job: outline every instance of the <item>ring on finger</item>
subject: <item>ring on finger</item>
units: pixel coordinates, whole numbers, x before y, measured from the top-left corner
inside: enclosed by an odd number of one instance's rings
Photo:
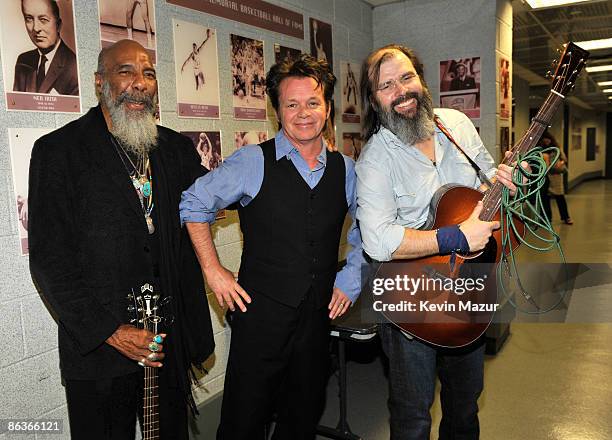
[[[157,352],[159,349],[159,345],[155,342],[151,342],[148,346],[149,350],[153,352]]]
[[[148,361],[149,360],[152,361],[156,361],[157,359],[157,353],[153,352],[151,353],[147,356]]]
[[[145,367],[145,363],[147,359],[143,357],[138,363],[139,366],[144,367]]]

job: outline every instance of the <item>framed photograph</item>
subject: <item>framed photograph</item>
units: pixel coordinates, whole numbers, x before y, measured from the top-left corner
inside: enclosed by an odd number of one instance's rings
[[[268,139],[268,131],[235,131],[235,148],[237,149],[246,145],[255,144],[260,144]]]
[[[363,144],[363,140],[360,133],[356,132],[344,132],[342,135],[342,151],[345,155],[357,160],[360,154]]]
[[[218,131],[182,131],[181,134],[185,135],[191,140],[196,151],[201,159],[201,165],[208,170],[211,171],[219,166],[223,160],[221,153],[221,133]],[[225,210],[219,210],[215,219],[221,219],[226,218],[226,214]]]
[[[177,113],[178,117],[201,118],[212,118],[219,119],[220,113],[219,74],[218,67],[217,34],[216,30],[192,23],[173,19],[175,65],[177,100]]]
[[[341,68],[342,112],[342,121],[348,123],[360,123],[361,115],[361,98],[359,88],[360,76],[359,65],[355,63],[351,63],[347,61],[340,62]]]
[[[234,115],[235,119],[266,120],[266,95],[265,80],[264,47],[263,41],[248,38],[237,35],[230,34],[231,44],[231,64],[233,99]]]
[[[29,166],[32,148],[36,140],[52,131],[52,128],[9,128],[8,130],[14,193],[16,204],[16,209],[15,213],[17,220],[21,254],[26,256],[29,252],[28,237],[28,190]]]
[[[77,48],[74,21],[73,0],[58,0],[52,3],[45,0],[28,0],[23,2],[15,0],[0,2],[0,37],[7,111],[15,110],[45,112],[81,113],[81,106]]]
[[[465,58],[442,61],[440,63],[440,107],[453,108],[462,112],[472,119],[476,119],[480,118],[480,57],[475,57],[471,58]]]
[[[130,39],[138,42],[148,51],[152,61],[156,65],[156,34],[155,11],[155,0],[98,0],[100,31],[101,44],[103,48],[107,47],[118,41],[125,39]]]
[[[301,50],[283,46],[277,43],[274,44],[275,63],[277,64],[286,59],[291,60],[296,60],[302,54]]]
[[[500,94],[499,98],[500,106],[500,119],[509,119],[511,114],[510,83],[511,79],[510,70],[510,61],[504,57],[500,57],[499,68],[499,86]]]
[[[333,48],[332,41],[332,29],[331,25],[311,17],[309,20],[310,28],[310,54],[317,59],[327,61],[333,70],[333,56],[332,52]]]

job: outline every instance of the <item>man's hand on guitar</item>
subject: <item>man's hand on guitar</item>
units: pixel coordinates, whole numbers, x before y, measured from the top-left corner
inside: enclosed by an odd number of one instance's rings
[[[510,190],[510,195],[513,196],[515,195],[517,189],[516,185],[512,182],[512,175],[513,171],[516,166],[516,161],[511,166],[504,164],[500,164],[497,171],[496,178],[505,186]],[[521,167],[531,173],[531,169],[526,161],[521,161]],[[506,158],[510,157],[513,153],[508,150],[505,154]],[[523,183],[527,183],[527,178],[523,175]]]
[[[474,252],[482,250],[488,242],[493,230],[497,229],[501,226],[498,221],[486,222],[479,219],[479,216],[483,208],[483,202],[479,201],[468,219],[458,226],[465,236],[470,248],[470,252]]]
[[[162,367],[163,364],[159,361],[163,360],[165,356],[162,344],[156,344],[158,348],[155,352],[152,352],[149,347],[156,335],[147,330],[137,328],[131,325],[121,324],[115,331],[106,341],[106,342],[122,354],[130,359],[143,362],[144,365],[150,367]],[[160,336],[164,337],[167,335],[163,334]]]

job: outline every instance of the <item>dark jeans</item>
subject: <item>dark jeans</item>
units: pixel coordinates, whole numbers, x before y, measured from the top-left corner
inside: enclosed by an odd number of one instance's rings
[[[541,197],[543,208],[550,222],[552,219],[551,198],[555,199],[557,203],[560,217],[563,222],[570,218],[569,214],[566,200],[563,194],[559,195],[554,195],[549,193],[550,181],[547,175],[545,183],[541,189]]]
[[[483,388],[484,344],[478,342],[464,349],[438,349],[414,339],[410,340],[394,326],[383,324],[379,330],[383,349],[389,360],[389,399],[391,440],[429,440],[431,424],[430,409],[433,403],[437,374],[441,383],[442,418],[439,431],[439,438],[445,440],[479,439],[478,405],[477,401]]]

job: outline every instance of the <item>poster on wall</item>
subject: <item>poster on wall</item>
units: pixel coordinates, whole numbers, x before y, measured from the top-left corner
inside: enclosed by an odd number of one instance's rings
[[[178,117],[201,118],[219,118],[220,113],[219,76],[218,68],[217,35],[216,30],[192,23],[173,19],[174,41],[175,67],[177,98],[177,113]]]
[[[499,86],[500,94],[499,98],[500,106],[500,119],[508,119],[511,114],[510,89],[510,62],[507,58],[500,57],[499,72],[499,80],[500,88]]]
[[[246,145],[253,144],[259,144],[267,140],[268,140],[268,131],[235,131],[235,148],[237,149]]]
[[[448,60],[440,62],[440,107],[451,108],[461,111],[470,118],[475,119],[480,118],[480,57],[475,57],[471,58],[467,58]]]
[[[309,20],[310,26],[310,52],[312,56],[318,59],[327,61],[333,70],[332,37],[332,28],[330,24],[317,20],[311,17]]]
[[[231,64],[234,114],[235,119],[266,120],[266,113],[265,69],[264,62],[264,45],[263,41],[230,34],[231,46]]]
[[[7,110],[74,113],[79,113],[81,109],[77,48],[75,30],[75,20],[72,0],[58,0],[53,3],[37,0],[19,1],[0,1],[0,41]]]
[[[358,158],[361,151],[363,145],[363,141],[360,133],[356,132],[344,132],[342,135],[342,153],[356,160]]]
[[[296,12],[262,0],[205,0],[166,0],[167,3],[176,5],[202,12],[249,25],[291,36],[300,39],[304,39],[304,32],[303,15]]]
[[[208,170],[211,171],[219,166],[223,160],[221,153],[221,133],[218,131],[181,131],[182,134],[191,140],[196,151],[201,159],[201,165]],[[225,210],[219,210],[215,219],[221,219],[226,217]]]
[[[54,130],[50,128],[8,128],[14,194],[16,203],[16,209],[15,214],[17,219],[21,253],[23,255],[29,254],[28,237],[28,180],[29,166],[32,148],[36,140],[49,132]]]
[[[154,0],[98,0],[100,32],[100,36],[102,48],[107,47],[120,40],[127,39],[136,41],[142,45],[150,55],[152,63],[156,65],[156,36],[155,9]]]
[[[500,146],[501,154],[500,158],[504,158],[505,153],[510,149],[509,127],[500,127]]]
[[[279,63],[284,60],[294,60],[298,59],[301,54],[301,50],[288,47],[275,43],[274,45],[275,63]]]
[[[341,68],[342,105],[342,121],[348,123],[359,123],[361,114],[361,105],[359,89],[359,65],[345,61],[340,62]]]

